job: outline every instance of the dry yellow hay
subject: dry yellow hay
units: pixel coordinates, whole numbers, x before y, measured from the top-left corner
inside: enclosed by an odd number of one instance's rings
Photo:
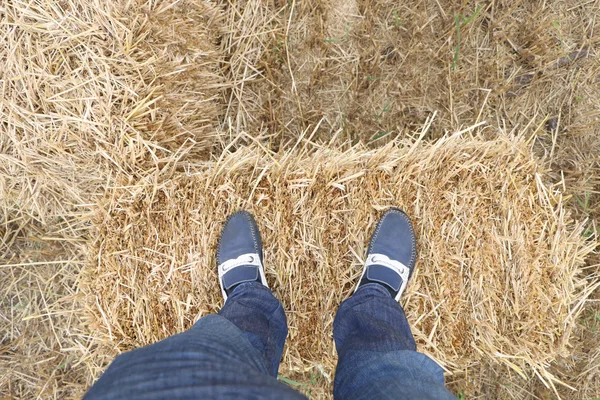
[[[126,182],[110,191],[100,203],[94,221],[96,238],[83,288],[92,329],[120,351],[151,343],[190,327],[196,319],[221,307],[213,255],[220,227],[228,214],[243,207],[255,214],[265,242],[266,277],[288,313],[290,335],[280,373],[289,377],[308,372],[318,377],[325,390],[333,374],[335,359],[331,328],[336,308],[351,292],[359,274],[369,236],[381,210],[396,204],[413,216],[419,240],[420,262],[403,302],[420,350],[432,356],[451,374],[466,373],[484,363],[506,365],[524,377],[538,377],[549,385],[557,384],[546,367],[568,349],[571,329],[591,286],[577,273],[593,246],[581,236],[582,226],[571,221],[557,188],[544,185],[545,175],[522,136],[488,141],[456,135],[433,144],[403,142],[372,151],[354,148],[344,152],[323,148],[307,151],[305,142],[298,142],[298,150],[281,154],[268,153],[256,146],[224,154],[218,161],[197,167],[196,172],[171,176],[152,174],[137,182]]]
[[[220,155],[220,146],[258,136],[263,147],[290,151],[300,133],[324,120],[311,138],[317,143],[332,137],[346,149],[346,138],[372,140],[377,145],[418,128],[428,119],[432,127],[423,140],[484,120],[493,127],[486,135],[513,130],[534,135],[536,153],[548,155],[548,177],[565,191],[565,207],[577,209],[577,218],[600,216],[600,127],[597,101],[600,97],[597,30],[598,4],[587,0],[536,2],[495,1],[486,5],[462,31],[458,69],[449,69],[456,43],[455,15],[472,16],[478,4],[445,1],[425,2],[308,0],[299,2],[165,0],[149,2],[138,0],[0,0],[0,284],[0,398],[79,398],[124,343],[93,340],[94,332],[81,322],[85,312],[80,301],[79,274],[87,257],[93,206],[116,181],[132,186],[156,169],[165,169],[163,179],[176,159],[192,163]],[[579,391],[558,388],[562,397],[586,399],[600,394],[598,290],[576,323],[565,326],[574,330],[567,354],[549,366],[553,374]],[[536,378],[525,382],[512,370],[482,361],[467,374],[447,377],[455,391],[481,385],[484,398],[516,398],[547,397],[548,393]],[[316,399],[328,394],[325,376],[334,360],[318,355],[323,363],[300,372],[287,360],[284,369],[305,383],[316,377],[319,388],[307,384]],[[583,275],[592,286],[600,278],[598,254],[589,257]],[[592,247],[597,225],[591,223],[583,231]],[[230,126],[229,136],[222,132],[221,125]]]
[[[217,44],[221,22],[218,7],[205,1],[181,1],[174,6],[171,2],[54,0],[30,1],[0,1],[0,209],[0,398],[58,398],[79,397],[107,361],[90,346],[90,334],[81,324],[81,311],[76,303],[78,274],[84,258],[84,246],[89,239],[89,211],[97,196],[103,195],[106,185],[116,173],[135,175],[164,164],[165,159],[192,157],[196,159],[207,158],[218,131],[218,97],[225,82],[219,77],[221,57]]]

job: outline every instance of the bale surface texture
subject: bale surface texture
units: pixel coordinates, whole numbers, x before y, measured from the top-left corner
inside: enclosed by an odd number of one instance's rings
[[[135,183],[128,181],[110,191],[99,204],[94,220],[96,237],[83,285],[90,326],[103,338],[121,351],[148,344],[188,328],[199,318],[222,307],[214,256],[220,228],[228,214],[243,208],[254,213],[263,237],[267,280],[287,312],[290,333],[280,373],[285,376],[308,373],[318,376],[325,387],[332,378],[336,360],[331,327],[339,304],[351,294],[360,275],[370,235],[382,211],[391,206],[401,207],[412,217],[417,235],[419,256],[416,269],[402,302],[420,350],[435,359],[450,373],[464,373],[483,363],[502,363],[523,376],[551,379],[545,367],[567,349],[571,323],[586,292],[586,282],[576,274],[590,248],[581,235],[581,226],[574,224],[564,209],[559,191],[544,184],[544,174],[525,140],[517,137],[488,141],[454,136],[431,144],[405,141],[371,151],[355,148],[345,152],[320,148],[307,149],[303,143],[283,155],[268,153],[258,147],[242,148],[184,174],[153,174]]]

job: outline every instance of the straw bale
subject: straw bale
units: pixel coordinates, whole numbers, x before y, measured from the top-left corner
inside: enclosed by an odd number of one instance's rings
[[[369,151],[357,147],[344,152],[323,148],[274,154],[256,145],[230,153],[187,174],[171,175],[152,174],[137,182],[125,181],[100,200],[94,220],[95,240],[81,289],[85,293],[88,322],[98,337],[118,351],[148,344],[190,327],[201,316],[218,311],[223,303],[218,288],[214,255],[218,234],[226,215],[241,208],[254,212],[264,240],[267,280],[287,311],[290,333],[280,373],[289,377],[310,373],[323,393],[331,383],[336,358],[332,338],[332,323],[339,303],[351,294],[362,267],[368,240],[381,211],[390,206],[400,206],[413,217],[419,242],[419,259],[416,272],[402,301],[420,350],[434,358],[451,374],[469,373],[484,364],[503,365],[525,377],[536,376],[551,385],[548,364],[568,350],[571,327],[590,288],[579,269],[591,247],[581,235],[582,226],[573,222],[564,207],[560,191],[544,183],[545,173],[531,152],[531,146],[520,137],[501,137],[493,141],[454,136],[431,144],[402,142]]]

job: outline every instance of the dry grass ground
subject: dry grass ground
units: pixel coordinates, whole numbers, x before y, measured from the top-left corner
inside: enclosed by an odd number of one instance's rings
[[[0,270],[1,338],[0,393],[18,398],[78,397],[107,360],[90,356],[90,332],[81,325],[82,310],[77,304],[77,280],[85,258],[90,224],[88,214],[97,197],[102,196],[116,174],[128,175],[132,180],[174,158],[207,159],[217,134],[218,97],[224,85],[217,68],[220,55],[217,45],[220,26],[218,9],[212,4],[190,1],[184,10],[165,2],[152,3],[152,8],[142,2],[34,1],[5,1],[0,3],[1,44],[0,97],[0,256],[3,265]]]
[[[481,3],[442,1],[348,1],[344,2],[311,0],[299,2],[233,2],[229,26],[259,25],[252,36],[240,36],[237,29],[225,35],[239,55],[251,54],[243,60],[262,73],[258,75],[247,73],[251,68],[231,68],[230,75],[234,82],[243,81],[245,86],[235,93],[243,107],[239,107],[238,119],[258,131],[264,128],[284,141],[287,134],[291,137],[325,117],[327,128],[322,130],[322,137],[341,129],[346,137],[368,141],[394,137],[419,128],[433,113],[438,112],[431,132],[434,136],[485,120],[493,126],[508,129],[528,127],[533,132],[543,127],[545,120],[556,117],[550,124],[561,132],[568,128],[572,132],[582,133],[594,128],[597,111],[593,107],[598,94],[597,31],[595,24],[598,12],[598,2],[578,2],[496,1]]]
[[[120,237],[108,234],[133,215],[146,215],[156,205],[210,201],[194,190],[182,193],[198,176],[188,177],[185,171],[203,172],[234,158],[221,152],[239,151],[262,168],[270,162],[245,147],[251,142],[279,160],[293,147],[314,149],[322,146],[366,154],[350,147],[360,141],[372,149],[422,131],[425,142],[479,123],[480,136],[492,140],[504,132],[519,132],[541,161],[526,165],[563,193],[561,207],[584,224],[582,248],[596,244],[600,211],[600,76],[598,19],[599,0],[555,1],[420,2],[309,0],[156,1],[0,0],[0,398],[79,398],[117,352],[182,329],[203,313],[214,310],[219,301],[202,274],[179,282],[191,296],[172,300],[153,296],[146,317],[169,321],[162,330],[118,319],[115,311],[102,323],[89,301],[89,291],[82,292],[81,277],[118,256],[112,253],[91,261],[90,256]],[[448,375],[452,389],[471,398],[553,398],[557,394],[538,379],[524,379],[512,368],[503,368],[474,348],[452,355],[443,335],[456,335],[456,326],[444,334],[441,326],[468,317],[461,307],[417,320],[424,304],[416,291],[440,286],[423,258],[422,271],[407,302],[423,348],[456,372],[468,365],[467,373]],[[542,328],[545,340],[532,342],[532,364],[578,390],[556,385],[562,398],[592,398],[600,396],[600,293],[594,292],[577,320],[559,328],[565,309],[551,311],[555,318]],[[333,358],[328,328],[331,311],[349,289],[340,281],[327,296],[310,297],[315,303],[294,302],[293,298],[291,265],[277,263],[269,269],[296,325],[282,370],[318,398],[326,396]],[[191,254],[173,253],[149,272],[151,288],[173,263],[174,276],[190,272]],[[347,280],[355,276],[358,262],[340,247],[326,260],[312,247],[303,252],[299,244],[292,249],[308,262],[348,261]],[[592,252],[573,280],[591,285],[600,278],[598,254]],[[351,244],[360,258],[364,232],[328,232]],[[217,223],[214,219],[206,238],[196,237],[194,251],[210,249]],[[548,335],[571,333],[561,358]],[[302,341],[300,332],[316,322],[324,337]],[[376,215],[354,202],[365,230]],[[414,206],[412,197],[390,192],[380,206],[395,200]],[[182,248],[167,218],[164,234],[180,252]],[[497,330],[487,349],[519,331]],[[217,174],[239,174],[250,167],[240,162]],[[259,184],[246,199],[228,202],[226,211],[260,194]],[[161,188],[162,203],[150,202],[149,187]],[[310,320],[307,313],[315,307],[326,311],[321,321]],[[247,207],[264,214],[271,198]],[[230,185],[221,185],[219,197],[238,192]],[[188,214],[181,216],[193,231],[201,232]],[[417,218],[422,229],[429,227],[426,212]],[[270,234],[282,221],[261,225]],[[192,301],[204,293],[210,299],[205,305]],[[333,163],[330,171],[356,170]],[[308,241],[325,241],[326,229]],[[273,247],[268,250],[278,260],[286,258]],[[140,237],[112,243],[138,244]],[[108,283],[129,277],[107,275]],[[254,182],[276,173],[272,168]],[[353,191],[347,202],[364,195]],[[499,157],[507,168],[514,161]],[[373,188],[373,199],[385,195]],[[422,233],[425,250],[431,241]],[[452,202],[451,189],[442,200]],[[202,291],[191,292],[191,282]],[[111,301],[105,293],[97,300]],[[136,247],[122,250],[138,254]],[[144,291],[142,283],[132,290]]]

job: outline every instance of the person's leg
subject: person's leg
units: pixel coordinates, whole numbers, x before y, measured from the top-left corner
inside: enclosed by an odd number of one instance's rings
[[[149,346],[131,351],[118,356],[86,395],[84,399],[154,399],[243,398],[305,398],[275,379],[287,331],[284,313],[278,300],[262,284],[250,283],[235,288],[219,315],[209,315],[201,319],[189,330]]]
[[[386,212],[378,224],[370,244],[364,271],[355,294],[340,305],[334,323],[334,339],[339,358],[334,384],[334,399],[454,399],[452,395],[444,386],[443,370],[430,358],[416,351],[416,345],[403,309],[398,301],[414,268],[416,259],[416,241],[410,220],[401,210],[393,209]]]
[[[248,213],[235,213],[227,222],[222,233],[217,256],[220,282],[226,301],[219,315],[210,315],[201,319],[189,330],[149,346],[131,351],[118,356],[85,396],[85,399],[186,399],[212,398],[303,399],[302,395],[276,380],[277,372],[287,334],[286,318],[280,302],[275,298],[267,286],[264,277],[260,239],[254,220]],[[256,259],[244,256],[255,253]]]
[[[386,289],[377,284],[372,284],[361,288],[350,298],[344,301],[338,310],[334,324],[334,337],[339,359],[334,382],[334,399],[453,399],[454,397],[444,386],[443,370],[432,360],[424,354],[416,352],[416,345],[402,308]]]
[[[244,283],[236,288],[229,297],[224,307],[220,310],[219,315],[231,322],[241,331],[252,346],[261,354],[269,375],[276,377],[283,351],[284,345],[288,332],[285,314],[280,302],[274,297],[269,288],[257,283]]]

